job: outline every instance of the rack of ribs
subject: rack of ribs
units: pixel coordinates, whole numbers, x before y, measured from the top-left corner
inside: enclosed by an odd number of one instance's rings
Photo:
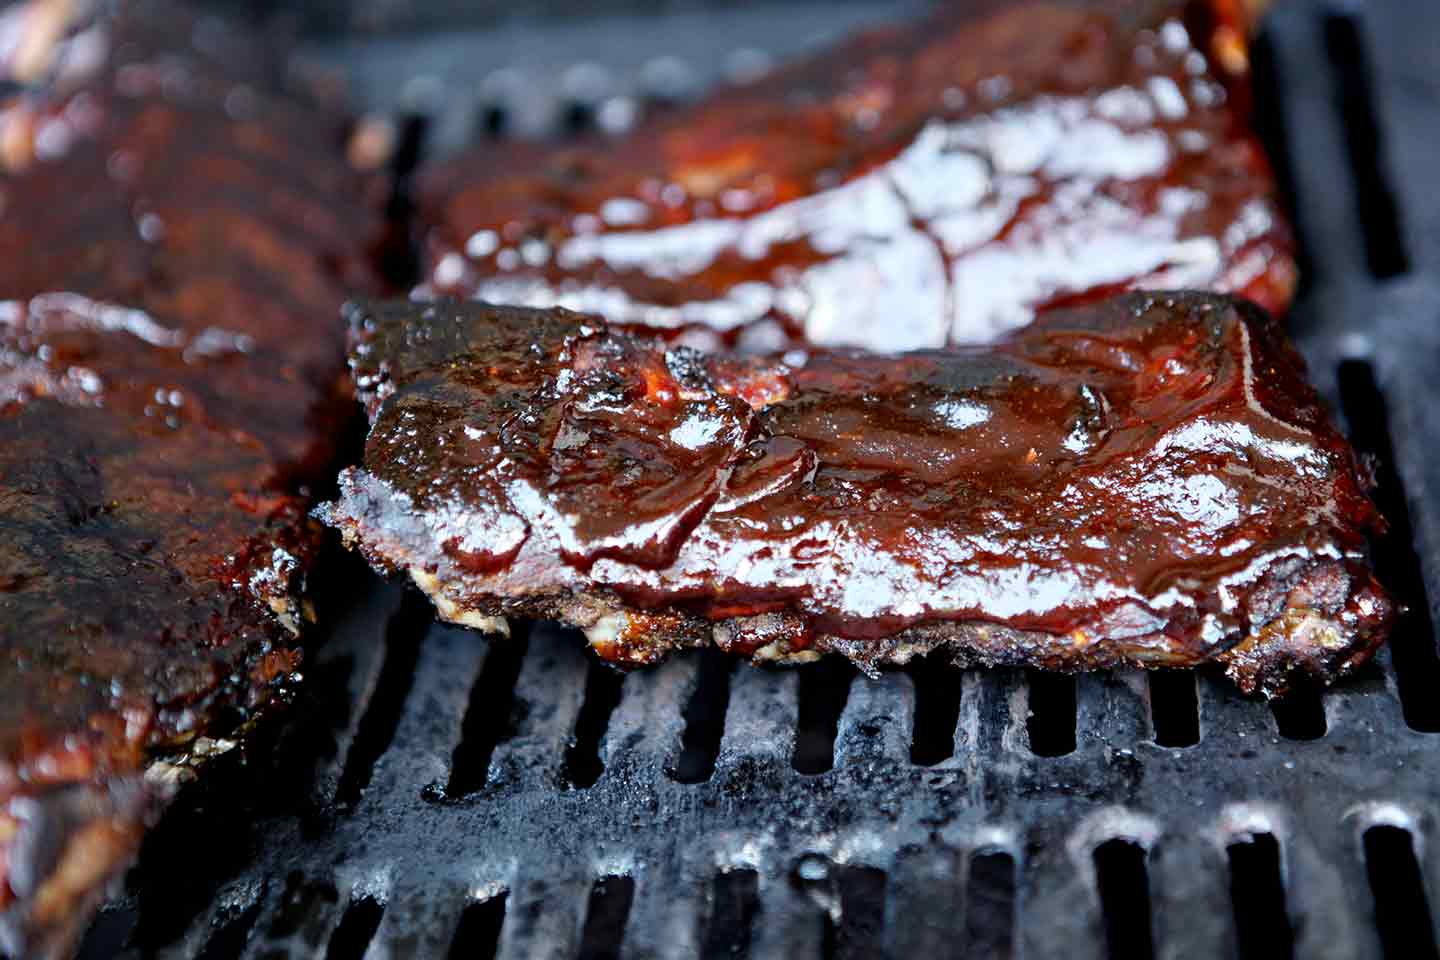
[[[192,15],[172,7],[137,2],[117,19],[98,21],[73,42],[110,57],[79,76],[73,61],[56,66],[54,81],[0,103],[7,171],[0,183],[0,636],[0,951],[28,957],[64,954],[176,779],[281,693],[300,661],[296,638],[307,615],[303,584],[323,530],[307,517],[311,486],[326,482],[336,437],[353,408],[338,312],[348,287],[370,290],[365,243],[377,226],[362,200],[366,187],[338,158],[342,120],[317,103],[267,94],[266,60],[232,30],[200,49],[188,38],[210,36]]]
[[[1356,455],[1329,419],[1276,321],[1249,302],[1223,295],[1128,293],[1094,304],[1055,310],[992,344],[883,355],[852,350],[702,353],[562,309],[506,308],[471,302],[406,303],[352,310],[352,372],[372,423],[362,465],[342,473],[340,498],[318,512],[382,572],[407,571],[448,621],[502,630],[507,616],[552,618],[583,628],[599,656],[624,664],[653,663],[673,648],[711,644],[756,661],[803,661],[836,651],[868,671],[938,649],[966,664],[1038,666],[1056,670],[1220,664],[1244,691],[1277,695],[1297,672],[1332,680],[1366,659],[1384,636],[1393,608],[1366,564],[1366,532],[1378,523]]]
[[[558,306],[601,314],[613,323],[668,328],[685,344],[761,351],[801,343],[900,350],[979,342],[1028,322],[1040,308],[1084,302],[1131,288],[1196,288],[1241,294],[1278,313],[1287,307],[1296,278],[1291,239],[1261,147],[1246,127],[1249,99],[1242,23],[1228,0],[1055,0],[1048,2],[971,1],[946,5],[926,21],[865,33],[750,85],[726,89],[696,105],[662,114],[632,133],[563,149],[543,145],[487,144],[438,166],[424,178],[419,219],[429,226],[422,297],[442,294],[524,306]]]

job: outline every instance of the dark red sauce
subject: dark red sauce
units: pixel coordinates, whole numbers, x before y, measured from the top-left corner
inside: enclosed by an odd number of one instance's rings
[[[598,319],[573,314],[458,305],[398,305],[359,317],[352,365],[374,420],[363,467],[342,477],[342,499],[326,516],[381,564],[414,571],[449,615],[543,612],[592,628],[606,610],[649,611],[656,645],[671,631],[776,613],[790,626],[792,650],[818,644],[867,662],[890,658],[905,631],[945,624],[994,624],[1079,648],[1069,662],[1193,663],[1219,656],[1293,607],[1340,623],[1338,649],[1368,651],[1388,619],[1388,605],[1364,567],[1365,533],[1377,520],[1351,449],[1329,421],[1274,320],[1241,301],[1199,294],[1135,295],[1055,312],[992,345],[890,356],[822,351],[775,355],[703,354],[610,330]],[[747,624],[727,624],[723,640],[733,646]]]

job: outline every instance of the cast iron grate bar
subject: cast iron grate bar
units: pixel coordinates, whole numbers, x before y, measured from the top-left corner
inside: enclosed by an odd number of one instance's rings
[[[1440,658],[1436,652],[1435,629],[1418,554],[1415,549],[1409,507],[1397,470],[1386,399],[1377,384],[1373,367],[1367,362],[1356,360],[1340,363],[1338,379],[1342,405],[1352,442],[1372,466],[1376,487],[1372,494],[1389,528],[1375,539],[1372,554],[1378,577],[1406,609],[1396,620],[1389,644],[1405,721],[1409,728],[1424,732],[1440,732],[1440,699],[1433,694],[1440,688]]]
[[[909,842],[900,846],[888,868],[885,926],[885,950],[887,956],[896,957],[943,955],[965,944],[967,909],[966,861],[963,853],[949,844],[932,839],[926,843]],[[966,955],[984,956],[976,951]]]
[[[1340,84],[1333,74],[1324,40],[1324,18],[1317,2],[1280,4],[1271,12],[1252,51],[1256,111],[1253,125],[1276,166],[1281,198],[1299,236],[1300,304],[1306,306],[1305,294],[1332,284],[1359,283],[1367,285],[1373,280],[1367,266],[1367,253],[1343,119],[1336,99]],[[1292,329],[1302,330],[1314,318],[1297,309],[1291,319]]]

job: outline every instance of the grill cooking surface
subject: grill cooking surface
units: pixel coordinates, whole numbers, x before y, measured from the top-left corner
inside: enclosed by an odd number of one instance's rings
[[[1351,13],[1297,0],[1277,9],[1256,52],[1261,125],[1286,176],[1307,255],[1306,286],[1290,323],[1320,385],[1378,469],[1380,505],[1393,526],[1375,547],[1380,576],[1410,608],[1378,661],[1327,693],[1303,691],[1274,706],[1239,698],[1218,675],[1112,673],[1067,677],[956,670],[932,661],[871,683],[842,663],[764,672],[701,654],[621,677],[586,656],[580,638],[540,624],[506,642],[432,624],[428,603],[356,570],[340,570],[329,605],[344,614],[307,669],[308,684],[282,726],[262,731],[243,765],[230,753],[157,831],[122,897],[96,922],[87,956],[243,957],[298,956],[868,956],[924,950],[980,956],[1436,956],[1426,883],[1440,881],[1435,802],[1440,669],[1426,584],[1440,584],[1440,420],[1432,415],[1440,337],[1440,289],[1425,276],[1440,265],[1439,82],[1429,58],[1440,42],[1440,6],[1389,2]],[[551,70],[487,80],[413,53],[409,77],[361,81],[379,107],[412,111],[409,129],[442,148],[454,132],[604,124],[641,105],[619,82],[686,70],[637,55],[649,34],[620,18],[588,22],[586,52],[624,51],[606,98],[567,95]],[[704,48],[734,51],[781,33],[754,26],[753,10],[714,15]],[[780,7],[774,14],[834,26],[829,7]],[[847,6],[848,17],[894,14],[896,5]],[[549,104],[543,117],[519,113],[530,101]],[[694,72],[697,84],[723,68],[715,62]],[[366,46],[328,49],[338,60]]]

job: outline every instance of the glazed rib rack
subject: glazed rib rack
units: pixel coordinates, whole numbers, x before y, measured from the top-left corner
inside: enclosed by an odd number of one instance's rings
[[[1380,576],[1409,608],[1376,663],[1323,694],[1305,689],[1272,706],[1241,698],[1217,675],[1112,672],[1066,677],[921,664],[871,682],[833,661],[782,672],[734,666],[720,656],[687,656],[621,677],[585,654],[579,637],[537,624],[504,643],[434,624],[426,601],[357,571],[343,571],[328,605],[341,616],[309,667],[303,700],[239,762],[227,763],[158,830],[124,892],[90,931],[85,955],[192,957],[865,956],[968,950],[966,956],[1436,956],[1431,890],[1440,877],[1434,599],[1440,598],[1440,397],[1433,377],[1440,354],[1440,201],[1433,160],[1440,148],[1440,80],[1429,59],[1440,42],[1440,7],[1394,1],[1356,7],[1292,0],[1272,12],[1255,50],[1259,122],[1285,180],[1304,248],[1306,284],[1289,323],[1319,385],[1375,467],[1389,530],[1374,546]],[[403,164],[477,137],[524,136],[613,124],[796,49],[794,38],[919,9],[912,4],[776,5],[635,15],[606,8],[582,22],[560,12],[524,24],[482,25],[446,40],[395,24],[381,37],[319,36],[315,52],[356,66],[361,96],[400,119]]]

